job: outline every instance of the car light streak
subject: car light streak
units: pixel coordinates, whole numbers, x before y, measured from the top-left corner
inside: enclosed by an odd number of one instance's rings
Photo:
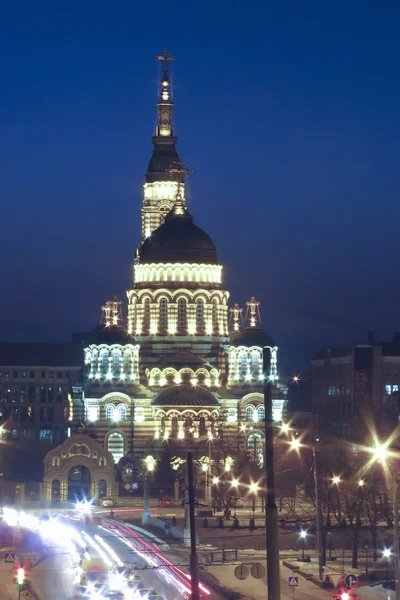
[[[82,530],[82,534],[84,537],[88,542],[96,551],[103,560],[108,567],[113,567],[112,563],[108,557],[102,549],[90,536],[83,531]]]

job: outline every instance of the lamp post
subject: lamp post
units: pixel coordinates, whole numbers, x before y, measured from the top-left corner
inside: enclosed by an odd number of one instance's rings
[[[265,455],[266,477],[267,492],[266,513],[266,558],[267,572],[268,600],[280,600],[280,578],[279,555],[278,526],[278,515],[275,497],[274,445],[274,425],[272,407],[272,384],[270,375],[271,351],[271,347],[265,346],[263,349],[263,368],[264,390],[265,426]]]
[[[307,533],[305,530],[301,530],[300,533],[300,538],[302,541],[302,562],[306,561],[305,560],[305,542],[307,534]]]
[[[398,491],[398,483],[396,470],[388,469],[393,488],[393,515],[394,527],[393,531],[394,565],[395,591],[395,600],[400,600],[399,564],[399,514]],[[387,460],[390,456],[394,456],[394,452],[391,451],[389,447],[392,439],[389,439],[386,443],[382,444],[378,442],[375,443],[375,447],[368,450],[373,454],[371,462],[379,462],[385,464]],[[387,551],[386,549],[384,552],[384,556]]]

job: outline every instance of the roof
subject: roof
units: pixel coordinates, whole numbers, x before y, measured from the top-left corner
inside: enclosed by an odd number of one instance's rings
[[[171,355],[168,355],[160,360],[160,364],[170,364],[176,366],[189,366],[193,368],[204,367],[208,365],[207,360],[199,356],[194,354],[187,350],[183,349]]]
[[[156,406],[204,406],[208,407],[215,406],[219,406],[219,403],[215,396],[208,390],[199,386],[184,385],[169,386],[157,394],[153,400],[152,404]]]
[[[210,237],[201,229],[193,223],[193,217],[185,210],[184,214],[176,214],[173,210],[165,217],[165,222],[150,235],[143,243],[139,249],[140,263],[175,263],[218,264],[216,249]]]
[[[230,344],[235,347],[242,346],[250,347],[255,346],[259,347],[270,346],[275,346],[270,336],[262,328],[248,327],[238,333],[239,334],[232,335]]]
[[[5,342],[0,344],[0,366],[34,366],[75,367],[81,367],[83,363],[84,357],[81,345],[70,343],[11,343]]]

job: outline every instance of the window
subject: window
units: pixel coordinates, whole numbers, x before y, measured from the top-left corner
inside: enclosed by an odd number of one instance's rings
[[[48,387],[48,394],[47,398],[49,403],[53,403],[54,399],[54,386],[50,385]]]
[[[31,378],[35,378],[35,373],[34,371],[30,371],[29,376]]]
[[[186,332],[187,322],[187,308],[186,301],[183,297],[178,300],[178,329],[182,332]]]
[[[88,421],[93,422],[97,421],[98,417],[99,407],[96,405],[89,405],[87,411],[87,415]]]
[[[173,438],[177,438],[178,434],[178,418],[176,417],[172,417],[171,422],[171,434]]]
[[[168,326],[168,306],[167,299],[163,297],[160,301],[159,306],[159,329],[160,333],[166,333]]]
[[[41,377],[42,379],[46,378],[46,372],[44,371],[41,372]]]
[[[42,386],[44,385],[40,386],[40,402],[42,403],[46,403],[47,397],[47,393],[46,386]]]
[[[263,405],[259,405],[257,410],[258,416],[258,421],[264,421],[265,419],[265,409]]]
[[[198,299],[196,303],[196,328],[198,333],[204,333],[205,326],[204,317],[204,302],[202,299]]]
[[[107,443],[107,447],[108,451],[112,454],[115,462],[117,463],[124,455],[124,438],[122,434],[118,432],[114,432],[109,435]]]
[[[199,422],[199,435],[205,435],[206,433],[206,422],[205,417],[200,417]]]
[[[394,384],[392,387],[392,392],[394,393],[399,391],[399,386],[398,384]]]
[[[144,422],[145,418],[144,409],[144,407],[136,407],[135,410],[135,421],[139,423]]]
[[[113,405],[108,405],[106,408],[106,420],[111,421],[115,420],[114,419],[114,413],[115,409]]]
[[[143,323],[142,330],[143,334],[148,334],[150,329],[150,300],[151,299],[147,298],[144,300],[143,307]]]
[[[107,350],[103,350],[102,355],[102,369],[103,373],[107,373],[108,371],[108,352]]]
[[[213,332],[214,334],[218,334],[218,300],[214,298],[212,305],[212,326]]]
[[[124,404],[120,404],[118,407],[118,412],[117,410],[118,416],[118,420],[120,421],[124,421],[126,420],[127,410],[125,405]]]
[[[120,370],[121,362],[121,354],[120,350],[115,349],[113,352],[113,366],[114,374],[119,374]]]
[[[5,378],[9,378],[10,376],[10,372],[8,371],[7,370],[4,374]]]
[[[248,359],[247,354],[245,350],[242,350],[240,354],[240,377],[245,378],[247,375],[247,361]]]
[[[21,375],[23,377],[21,378],[26,378],[27,376],[27,372],[25,371],[23,371]]]
[[[54,378],[54,371],[49,371],[48,373],[48,377],[50,378]]]
[[[20,402],[22,403],[26,402],[27,398],[27,388],[25,385],[21,385],[20,388]]]
[[[36,390],[34,385],[29,385],[28,392],[28,401],[32,403],[33,402],[35,401]]]
[[[56,401],[57,403],[61,403],[63,399],[63,392],[62,385],[58,385],[57,387],[56,385]]]
[[[386,396],[387,395],[391,395],[392,391],[392,386],[390,385],[385,385]]]
[[[59,379],[63,378],[63,372],[57,372],[57,378]]]
[[[252,375],[256,377],[259,373],[259,353],[255,350],[254,349],[251,353],[251,364],[250,366]]]
[[[253,417],[254,409],[252,406],[247,406],[245,412],[247,422],[248,421],[253,421]]]
[[[16,378],[20,377],[19,376],[19,375],[18,371],[14,371],[13,373],[13,377]]]
[[[259,467],[263,466],[264,459],[263,452],[263,438],[262,434],[257,432],[253,432],[248,436],[247,443],[247,448],[252,461]]]

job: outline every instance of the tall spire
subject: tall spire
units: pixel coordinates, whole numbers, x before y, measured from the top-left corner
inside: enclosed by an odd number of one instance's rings
[[[164,49],[163,53],[157,56],[156,60],[161,62],[162,66],[161,73],[161,92],[159,101],[157,102],[158,112],[158,122],[156,128],[156,136],[169,137],[173,137],[172,116],[172,111],[173,103],[171,99],[171,93],[170,88],[171,84],[170,67],[171,62],[175,60],[175,58],[169,54],[167,49]]]
[[[172,113],[174,104],[171,98],[171,74],[170,69],[172,62],[176,59],[165,50],[155,58],[161,64],[160,75],[160,93],[157,103],[157,122],[155,134],[152,138],[154,149],[147,169],[144,187],[144,195],[142,209],[142,240],[147,237],[164,222],[165,216],[172,210],[179,191],[184,201],[184,179],[182,170],[182,162],[175,148],[178,139],[174,134],[172,122]]]

